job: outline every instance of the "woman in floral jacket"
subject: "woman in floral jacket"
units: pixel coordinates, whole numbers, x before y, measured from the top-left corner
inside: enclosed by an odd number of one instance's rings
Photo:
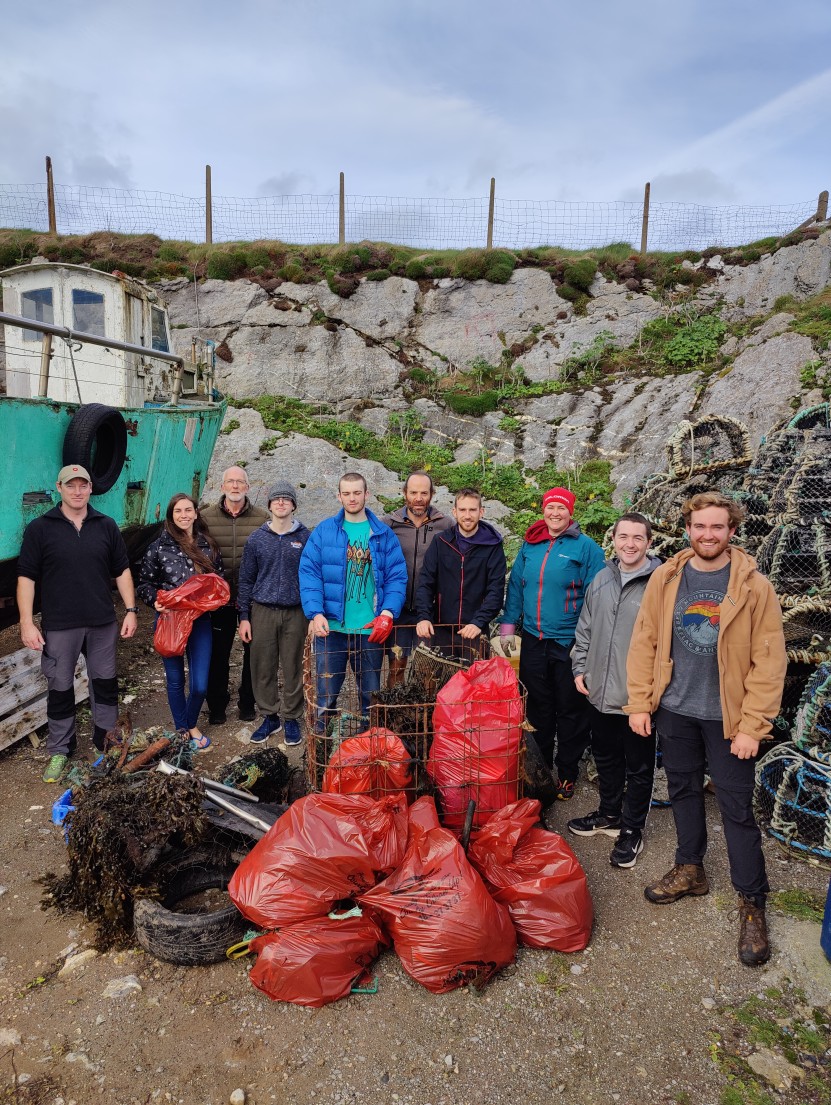
[[[210,573],[222,574],[222,558],[218,546],[200,515],[196,501],[185,493],[176,493],[169,502],[161,535],[148,548],[141,563],[137,596],[160,613],[163,608],[156,599],[158,590],[173,590],[195,574]],[[169,702],[176,730],[188,733],[199,749],[207,748],[212,741],[198,728],[198,718],[206,695],[210,663],[212,630],[210,614],[203,614],[194,621],[185,652],[188,664],[189,688],[186,695],[185,672],[185,656],[163,658]]]

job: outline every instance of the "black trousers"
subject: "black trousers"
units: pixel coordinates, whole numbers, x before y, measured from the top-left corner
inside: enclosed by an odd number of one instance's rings
[[[559,780],[575,782],[578,776],[580,760],[589,744],[590,732],[588,701],[575,689],[569,650],[552,639],[540,639],[522,631],[519,676],[527,692],[527,718],[537,731],[536,739],[545,765],[554,764]]]
[[[610,817],[621,817],[622,829],[643,830],[650,807],[654,780],[656,744],[654,732],[647,738],[635,734],[630,728],[628,715],[602,713],[590,704],[589,708],[591,723],[591,745],[597,771],[600,796],[600,813]]]
[[[756,759],[739,759],[732,754],[721,721],[696,719],[658,709],[656,720],[677,836],[676,864],[701,864],[707,849],[707,835],[703,789],[705,762],[714,786],[724,829],[732,885],[738,893],[762,903],[769,889],[761,843],[761,834],[755,819],[752,806]]]
[[[229,666],[230,654],[236,638],[238,625],[236,608],[232,606],[225,606],[211,612],[212,636],[212,648],[206,700],[210,715],[220,715],[225,713],[230,701],[229,684]],[[256,706],[251,679],[250,660],[250,644],[243,643],[243,664],[238,699],[239,709],[244,712],[255,712]]]

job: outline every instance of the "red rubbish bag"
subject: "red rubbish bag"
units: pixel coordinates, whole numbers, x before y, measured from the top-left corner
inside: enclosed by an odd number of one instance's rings
[[[468,862],[462,848],[452,833],[440,826],[433,798],[423,797],[410,806],[410,837],[404,861],[388,878],[359,897],[360,904],[381,917],[392,936],[395,949],[407,973],[433,993],[443,993],[469,983],[481,985],[515,958],[516,934],[507,910],[492,898],[478,874]]]
[[[507,906],[521,943],[526,946],[568,952],[580,951],[588,945],[593,923],[593,906],[585,873],[570,847],[558,834],[545,830],[538,825],[541,805],[537,800],[523,799],[493,815],[471,840],[468,857],[496,901]]]
[[[228,583],[214,572],[190,576],[181,586],[170,590],[158,590],[156,598],[158,603],[165,608],[159,615],[154,632],[154,650],[163,657],[180,656],[184,654],[193,623],[199,615],[226,605],[231,597]]]
[[[438,694],[433,717],[434,735],[426,768],[439,790],[442,824],[458,834],[462,832],[469,801],[476,800],[475,827],[483,824],[492,813],[518,800],[519,757],[524,709],[516,673],[507,658],[497,657],[475,662],[468,669],[453,676]]]
[[[367,794],[376,799],[388,793],[405,791],[412,787],[411,756],[398,736],[388,729],[374,727],[361,734],[344,740],[330,758],[323,779],[321,788],[324,793]]]
[[[258,937],[251,944],[251,950],[259,956],[249,975],[252,984],[273,999],[310,1007],[319,1007],[347,996],[355,983],[390,941],[383,929],[370,915],[356,909],[339,916],[333,915],[313,918]]]
[[[390,795],[376,801],[365,795],[311,794],[294,802],[238,866],[227,889],[239,911],[260,928],[278,928],[328,914],[337,902],[357,897],[395,869],[404,857],[407,839],[407,804],[403,794]]]

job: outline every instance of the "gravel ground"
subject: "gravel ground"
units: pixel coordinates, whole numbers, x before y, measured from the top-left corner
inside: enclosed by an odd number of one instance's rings
[[[819,925],[771,916],[773,960],[763,969],[751,972],[737,962],[735,906],[715,802],[708,799],[710,896],[653,907],[643,899],[643,886],[671,866],[674,836],[670,810],[657,809],[651,814],[645,851],[630,872],[610,867],[608,837],[569,839],[587,871],[597,913],[592,942],[584,952],[570,956],[520,949],[516,962],[480,993],[467,989],[435,997],[406,976],[393,952],[384,953],[376,967],[378,993],[351,997],[317,1011],[272,1002],[249,985],[245,960],[185,969],[157,961],[139,950],[92,954],[70,973],[57,974],[67,957],[92,947],[93,932],[81,917],[41,911],[38,877],[65,864],[65,844],[48,816],[58,789],[39,782],[46,754],[24,742],[0,755],[0,847],[5,858],[0,899],[0,985],[4,1027],[0,1028],[0,1101],[79,1105],[100,1100],[122,1105],[156,1102],[219,1105],[241,1088],[249,1105],[318,1103],[382,1105],[499,1105],[520,1099],[527,1105],[561,1100],[576,1105],[719,1104],[733,1068],[719,1060],[718,1037],[746,1055],[759,1048],[729,1013],[730,1008],[766,991],[791,994],[789,979],[807,995],[794,998],[803,1014],[829,1003],[831,968],[818,949]],[[140,639],[124,649],[132,711],[138,727],[168,721],[161,666],[151,651],[143,624]],[[773,890],[805,888],[824,893],[829,874],[791,859],[771,842],[765,842]],[[815,1066],[819,1091],[799,1085],[770,1099],[790,1104],[831,1101],[830,1066]],[[594,787],[582,782],[573,801],[551,809],[548,827],[563,832],[567,818],[588,812],[597,805]],[[239,753],[238,722],[228,721],[199,760],[207,769]]]

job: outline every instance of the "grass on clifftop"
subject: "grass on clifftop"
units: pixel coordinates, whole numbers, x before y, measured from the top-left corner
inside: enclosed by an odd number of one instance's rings
[[[694,270],[682,264],[720,253],[732,264],[747,264],[785,244],[817,236],[818,230],[810,227],[779,240],[773,238],[726,250],[715,246],[700,253],[689,251],[636,253],[630,243],[615,243],[581,252],[548,245],[515,251],[502,249],[426,250],[380,242],[364,242],[342,245],[293,245],[276,241],[230,242],[210,246],[184,241],[164,240],[153,234],[127,235],[101,231],[86,235],[52,235],[28,230],[0,229],[0,269],[24,263],[39,255],[56,262],[86,264],[103,271],[119,271],[151,281],[181,277],[225,279],[250,278],[273,292],[282,282],[311,283],[325,279],[334,293],[347,298],[357,289],[361,277],[374,282],[396,275],[417,280],[431,280],[446,277],[506,283],[516,267],[534,267],[548,272],[561,295],[581,310],[596,272],[625,284],[631,290],[653,289],[659,294],[678,286],[697,287],[714,276],[706,270]]]
[[[424,444],[422,427],[405,416],[390,419],[390,430],[382,437],[353,422],[343,422],[298,399],[281,396],[263,396],[256,399],[236,401],[234,406],[258,410],[267,428],[283,432],[297,432],[326,440],[351,456],[377,461],[404,479],[410,472],[421,469],[429,472],[436,485],[446,485],[452,493],[470,485],[479,489],[485,498],[499,500],[514,513],[504,521],[515,535],[521,535],[530,523],[541,516],[541,495],[551,486],[566,485],[577,495],[577,517],[586,532],[599,540],[619,513],[611,505],[610,463],[594,459],[564,472],[551,463],[536,471],[527,470],[519,462],[503,465],[497,464],[483,451],[481,459],[468,464],[454,464],[452,447]],[[266,440],[262,450],[268,452],[270,443]]]

